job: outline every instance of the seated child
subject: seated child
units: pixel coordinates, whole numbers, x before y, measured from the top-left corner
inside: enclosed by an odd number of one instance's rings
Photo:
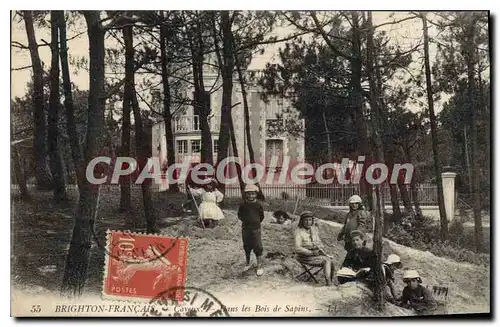
[[[370,269],[373,267],[375,261],[374,254],[372,250],[366,247],[366,243],[365,236],[363,232],[358,230],[353,230],[350,234],[352,244],[352,248],[348,251],[344,260],[342,267],[348,268],[356,272],[362,269],[365,270],[366,268],[366,273],[357,274],[355,278],[349,280],[344,278],[339,278],[339,283],[343,283],[365,277]]]
[[[432,295],[431,291],[427,288],[422,286],[422,280],[419,275],[418,271],[414,270],[407,270],[404,275],[403,280],[407,285],[403,290],[401,302],[401,306],[406,308],[415,310],[419,315],[428,315],[432,313],[437,307],[437,303]]]
[[[273,217],[276,218],[276,223],[279,224],[287,224],[291,223],[291,219],[287,213],[285,211],[281,210],[278,210],[273,213]]]
[[[395,254],[390,254],[387,259],[382,265],[384,274],[386,281],[387,287],[389,287],[390,293],[392,297],[391,301],[395,301],[397,299],[395,287],[395,279],[394,274],[395,270],[402,268],[402,264],[399,256]]]
[[[224,219],[224,215],[222,211],[218,205],[218,203],[222,201],[224,196],[216,187],[218,182],[210,178],[207,184],[205,184],[203,189],[197,189],[189,188],[189,191],[195,196],[202,196],[202,202],[199,207],[199,214],[205,227],[213,228],[217,225],[218,221]]]

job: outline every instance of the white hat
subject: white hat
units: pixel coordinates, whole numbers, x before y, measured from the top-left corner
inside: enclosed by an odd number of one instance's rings
[[[357,195],[354,195],[350,197],[348,201],[350,204],[353,203],[362,203],[362,201],[361,197]]]
[[[406,270],[403,277],[403,280],[408,279],[419,279],[421,282],[421,279],[417,270]]]
[[[401,260],[399,256],[395,254],[390,254],[387,259],[384,263],[386,264],[390,264],[399,263],[401,262]]]
[[[337,276],[344,277],[355,277],[356,275],[356,273],[351,269],[346,267],[342,267],[336,274]]]
[[[244,192],[258,192],[259,190],[260,189],[256,186],[258,185],[251,184],[247,184],[245,187]]]

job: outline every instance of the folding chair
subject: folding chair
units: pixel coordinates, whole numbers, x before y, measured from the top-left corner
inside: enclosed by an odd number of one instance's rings
[[[445,287],[436,285],[431,289],[433,289],[433,293],[436,298],[442,301],[447,301],[448,293],[449,290],[448,287]]]
[[[316,275],[317,275],[324,270],[324,269],[323,265],[319,266],[313,265],[309,265],[301,262],[296,259],[296,260],[301,266],[303,271],[298,275],[294,278],[298,280],[304,279],[307,282],[311,280],[312,280],[317,284],[319,283],[317,279],[316,280]]]
[[[433,314],[447,314],[448,312],[447,308],[447,304],[449,288],[444,286],[436,285],[432,287],[433,296],[434,296],[437,303],[437,305],[436,309]]]

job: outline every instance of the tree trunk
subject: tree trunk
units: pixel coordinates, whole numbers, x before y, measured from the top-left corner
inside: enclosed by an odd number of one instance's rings
[[[67,256],[62,288],[62,292],[77,295],[81,294],[87,276],[94,223],[97,217],[99,191],[99,187],[93,186],[85,179],[81,182],[80,194],[75,217],[75,222]],[[105,108],[104,85],[105,49],[104,40],[105,32],[100,22],[99,11],[85,11],[84,15],[88,30],[90,67],[89,80],[88,110],[85,157],[87,163],[98,154],[97,150],[103,139],[104,115]]]
[[[402,201],[404,205],[405,209],[405,214],[410,214],[413,218],[414,214],[413,209],[412,207],[410,198],[407,187],[404,183],[405,182],[398,180],[398,186]]]
[[[194,106],[199,114],[199,118],[201,134],[201,149],[200,154],[202,163],[213,164],[213,153],[212,138],[208,117],[211,111],[210,105],[210,101],[208,101],[204,85],[203,69],[204,61],[204,44],[201,28],[199,25],[194,28],[193,35],[189,39],[192,57],[193,80],[194,84]]]
[[[361,37],[359,25],[359,14],[354,11],[351,14],[353,24],[352,29],[352,55],[354,59],[351,59],[350,63],[351,69],[351,77],[350,84],[352,104],[354,108],[354,112],[356,133],[358,137],[358,149],[361,156],[365,156],[369,153],[368,146],[368,139],[366,127],[366,122],[364,116],[362,87],[361,83],[362,75]],[[365,177],[366,167],[363,168],[364,172],[361,172],[360,187],[360,193],[371,211],[373,207],[373,203],[371,187]]]
[[[233,152],[233,156],[239,158],[238,150],[237,145],[232,117],[232,115],[231,114],[229,120],[230,130],[230,134],[232,145]],[[237,163],[235,165],[236,167],[237,175],[240,186],[241,195],[245,194],[244,193],[245,183],[243,182],[242,175],[241,165]]]
[[[421,217],[422,213],[420,206],[418,193],[417,184],[419,174],[417,166],[414,166],[414,170],[413,175],[410,181],[410,188],[411,196],[415,210],[415,214],[417,217]],[[407,162],[412,162],[411,150],[410,149],[408,145],[409,144],[406,144],[405,149],[405,153]]]
[[[384,153],[381,135],[381,116],[377,101],[380,93],[377,87],[375,73],[373,69],[376,61],[374,57],[375,51],[373,37],[374,29],[372,23],[372,14],[369,10],[367,22],[367,43],[366,47],[367,55],[367,59],[366,72],[369,80],[370,92],[370,103],[372,131],[373,142],[375,146],[375,158],[377,163],[384,163]],[[383,214],[384,208],[383,193],[383,189],[380,184],[374,185],[374,194],[376,199],[375,210],[375,221],[373,247],[375,258],[375,276],[376,280],[374,293],[378,311],[382,311],[384,307],[384,295],[386,287],[385,280],[382,269],[383,223]]]
[[[477,153],[479,152],[478,141],[477,122],[478,124],[477,111],[475,107],[478,103],[476,95],[475,74],[475,60],[474,56],[475,50],[475,45],[474,41],[476,20],[474,16],[467,26],[467,37],[465,47],[465,57],[467,65],[467,79],[468,99],[470,123],[471,154],[472,162],[472,173],[473,191],[472,195],[473,203],[474,228],[475,236],[476,251],[479,252],[483,251],[483,235],[481,213],[480,174],[479,173],[479,160],[477,160]]]
[[[327,150],[328,162],[331,162],[333,159],[333,152],[330,135],[330,131],[328,127],[328,126],[326,118],[325,111],[323,108],[322,112],[322,116],[325,130],[327,140]]]
[[[240,62],[237,54],[235,54],[234,59],[242,94],[243,100],[245,131],[246,147],[248,148],[249,160],[251,164],[255,163],[255,156],[252,143],[251,137],[249,108],[247,95],[246,88],[246,81],[243,75]],[[265,198],[259,183],[255,184],[259,187],[259,194],[258,198],[265,202]],[[252,168],[252,174],[255,174],[255,169]],[[248,163],[244,162],[244,166]],[[246,151],[246,149],[243,150]]]
[[[130,47],[126,47],[125,52],[125,75],[123,101],[123,118],[120,153],[120,156],[126,157],[130,157],[130,150],[131,112],[130,112],[132,101],[132,95],[134,86],[133,82],[134,76],[134,52],[133,47],[130,51]],[[120,176],[120,212],[132,211],[131,200],[131,194],[130,175]],[[122,29],[122,30],[125,45],[133,38],[132,33],[132,29],[127,26]]]
[[[133,70],[131,75],[127,77],[131,94],[132,106],[134,118],[135,130],[135,135],[136,153],[139,172],[142,172],[147,165],[149,157],[149,146],[143,124],[135,88],[135,76],[134,78]],[[158,231],[156,227],[156,216],[150,188],[152,180],[147,178],[142,182],[141,186],[147,229],[147,233],[157,233]],[[125,49],[127,65],[131,65],[133,67],[134,56],[133,35],[133,29],[132,24],[123,28]]]
[[[15,145],[11,145],[12,160],[15,178],[16,180],[17,185],[18,183],[20,193],[20,197],[22,201],[31,201],[31,195],[30,195],[27,187],[26,182],[25,176],[23,170],[21,169],[19,152],[18,153],[17,145],[13,144]]]
[[[35,155],[35,177],[38,190],[52,190],[52,184],[51,177],[46,158],[47,153],[46,148],[46,124],[43,83],[43,70],[38,50],[38,46],[36,39],[33,22],[33,11],[24,11],[23,14],[27,36],[30,54],[33,70],[33,94],[32,94],[34,113],[33,112],[34,122],[34,144],[33,144]]]
[[[172,130],[172,117],[170,109],[171,103],[170,87],[168,79],[168,67],[167,44],[167,25],[161,27],[160,34],[160,43],[161,65],[163,92],[163,116],[165,124],[165,133],[167,148],[167,162],[169,166],[175,163],[175,155],[174,138]],[[179,187],[177,183],[169,184],[169,190],[175,193],[179,193]]]
[[[231,22],[229,16],[229,11],[221,11],[221,28],[223,36],[222,59],[223,66],[221,67],[222,77],[222,95],[221,114],[219,138],[219,149],[217,159],[217,164],[218,164],[227,157],[228,153],[230,132],[231,118],[232,97],[233,81],[232,83],[234,65],[233,42],[233,38],[231,28]],[[224,195],[225,191],[225,182],[220,180],[220,190]],[[214,42],[218,42],[217,38]]]
[[[427,22],[425,13],[422,13],[421,16],[423,24],[424,42],[424,59],[428,102],[429,110],[429,115],[431,127],[431,133],[434,167],[434,172],[436,177],[438,201],[440,216],[440,234],[442,242],[448,240],[448,223],[445,210],[441,173],[439,166],[440,164],[438,149],[437,126],[434,110],[433,92],[432,87],[431,72],[429,54],[429,40]]]
[[[63,11],[55,11],[58,18],[60,34],[60,50],[61,68],[63,84],[65,113],[66,115],[66,128],[69,138],[72,158],[75,169],[78,187],[80,190],[86,178],[85,175],[85,171],[86,167],[82,161],[82,149],[80,145],[79,138],[77,131],[74,112],[74,108],[69,70],[67,50],[66,29],[66,23]]]
[[[67,196],[65,186],[65,177],[62,159],[60,149],[60,144],[58,141],[58,126],[60,101],[59,86],[59,39],[58,41],[59,18],[57,13],[51,10],[51,55],[50,86],[50,95],[48,117],[48,148],[53,187],[53,197],[56,202],[67,200]]]

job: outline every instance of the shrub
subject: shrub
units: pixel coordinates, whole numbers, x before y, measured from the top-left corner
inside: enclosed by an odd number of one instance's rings
[[[488,253],[480,253],[474,252],[474,242],[473,233],[465,231],[460,221],[454,221],[449,227],[449,241],[443,242],[440,241],[439,226],[433,219],[429,217],[422,216],[413,218],[407,217],[402,224],[394,224],[390,226],[386,237],[397,243],[414,248],[430,252],[438,256],[448,257],[456,261],[463,262],[467,262],[479,265],[489,265],[490,258]]]

